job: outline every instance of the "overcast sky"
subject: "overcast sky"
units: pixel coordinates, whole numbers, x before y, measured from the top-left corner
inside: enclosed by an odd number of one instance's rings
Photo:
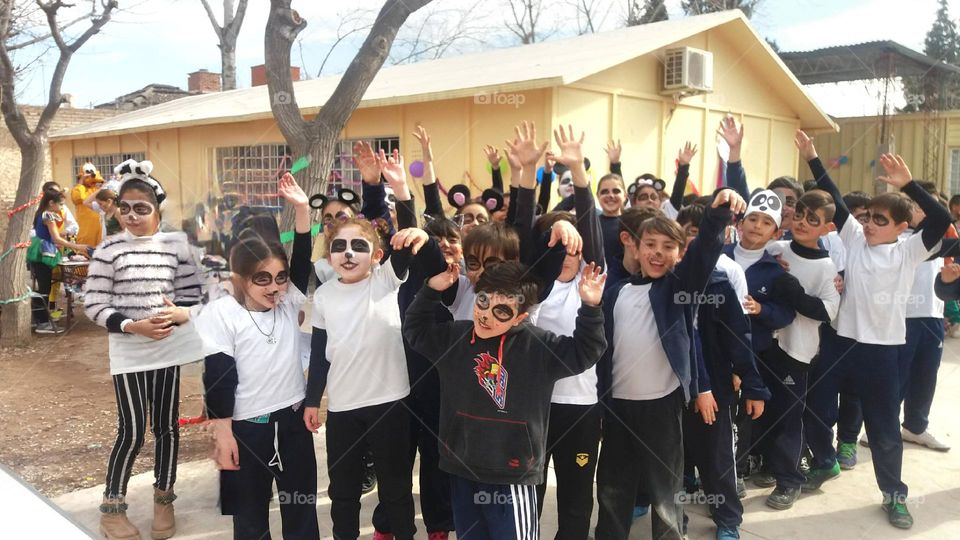
[[[199,0],[120,0],[121,7],[129,6],[88,42],[72,60],[62,91],[73,95],[75,106],[97,105],[155,82],[186,88],[187,73],[200,69],[220,71],[220,59],[214,33]],[[782,50],[809,50],[823,47],[889,39],[922,51],[924,37],[936,15],[937,0],[912,0],[906,10],[902,0],[764,0],[751,22],[761,35],[776,41]],[[293,5],[309,23],[302,35],[302,46],[292,50],[292,64],[301,66],[314,77],[336,37],[337,29],[344,17],[366,12],[372,16],[382,4],[382,0],[360,0],[348,3],[310,0],[300,0]],[[509,14],[503,10],[507,0],[436,0],[422,13],[415,14],[407,24],[418,28],[422,19],[430,15],[432,26],[452,25],[469,9],[468,24],[482,29],[483,44],[472,40],[459,44],[450,55],[485,47],[508,46],[517,42],[502,25]],[[878,113],[878,85],[859,82],[842,85],[821,85],[808,90],[829,114],[843,116]],[[263,63],[263,36],[269,1],[251,0],[239,39],[237,55],[238,86],[250,86],[249,66]],[[20,103],[43,104],[56,56],[52,50],[37,61],[18,85]],[[544,16],[543,28],[557,28],[553,36],[574,35],[578,28],[564,2],[545,2],[559,6]],[[323,74],[343,72],[366,33],[361,32],[336,47]],[[613,28],[620,25],[626,0],[607,0],[600,28]],[[20,52],[15,61],[25,63],[40,55],[36,47]],[[666,2],[671,19],[682,16],[679,0]],[[960,0],[950,1],[952,16],[960,15]],[[220,0],[210,0],[216,12],[222,10]]]

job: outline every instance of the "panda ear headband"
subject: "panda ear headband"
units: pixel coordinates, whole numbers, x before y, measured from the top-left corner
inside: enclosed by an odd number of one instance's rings
[[[167,197],[160,183],[155,179],[150,176],[153,169],[153,163],[148,160],[138,162],[132,158],[121,163],[114,168],[114,173],[120,177],[120,185],[129,180],[139,180],[145,183],[154,191],[158,204],[162,204]]]
[[[665,189],[665,182],[660,179],[653,179],[637,178],[633,184],[628,187],[628,193],[632,198],[639,190],[639,189],[645,186],[652,186],[656,191],[660,192]]]
[[[496,212],[503,208],[504,203],[503,196],[499,191],[491,188],[485,189],[481,194],[479,201],[471,199],[471,193],[469,188],[464,185],[460,184],[450,188],[447,195],[448,203],[459,211],[469,204],[478,203],[482,205],[491,213]]]
[[[347,188],[338,188],[335,193],[335,197],[328,197],[322,194],[316,194],[309,198],[309,203],[312,209],[321,209],[330,202],[337,201],[349,206],[356,213],[359,211],[357,205],[359,201],[359,197],[356,192]]]

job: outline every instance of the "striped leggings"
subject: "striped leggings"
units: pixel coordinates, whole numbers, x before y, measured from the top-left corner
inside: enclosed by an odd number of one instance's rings
[[[170,489],[175,481],[179,439],[179,385],[180,370],[179,365],[150,371],[114,375],[113,380],[116,393],[118,414],[118,426],[117,437],[107,467],[105,496],[113,498],[125,496],[134,461],[144,443],[148,413],[155,440],[155,487],[164,491]]]

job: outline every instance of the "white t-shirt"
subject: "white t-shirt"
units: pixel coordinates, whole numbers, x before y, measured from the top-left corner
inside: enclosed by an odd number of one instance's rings
[[[789,273],[797,279],[803,287],[806,294],[820,298],[830,318],[835,318],[839,309],[840,297],[834,281],[837,275],[837,270],[831,258],[809,259],[796,254],[792,248],[790,241],[779,241],[767,245],[767,251],[774,255],[780,255],[790,266]],[[791,358],[804,363],[809,363],[819,351],[819,329],[821,322],[797,313],[794,321],[785,327],[778,330],[777,335],[779,345]]]
[[[924,246],[921,233],[898,239],[895,243],[867,246],[862,226],[851,214],[839,233],[846,250],[844,288],[838,315],[834,322],[838,335],[864,343],[883,345],[900,345],[905,343],[905,326],[906,310],[917,267],[939,247],[929,250]]]
[[[715,268],[725,273],[734,291],[737,296],[737,300],[743,309],[743,304],[748,294],[748,288],[744,270],[738,263],[725,254],[721,254],[717,261]],[[744,307],[744,314],[746,312]]]
[[[233,418],[237,420],[252,418],[279,410],[302,401],[305,395],[305,379],[300,358],[301,343],[298,316],[307,297],[290,283],[284,297],[275,309],[267,311],[249,311],[231,295],[223,296],[204,307],[196,320],[197,329],[203,338],[205,356],[221,353],[234,357],[238,377]],[[264,333],[272,333],[277,343],[270,344]]]
[[[398,301],[398,290],[403,281],[396,274],[389,259],[384,265],[374,265],[370,277],[356,283],[344,284],[338,279],[327,281],[315,291],[312,315],[312,326],[327,331],[326,358],[330,364],[327,382],[328,410],[335,412],[347,411],[399,400],[409,394],[409,381],[401,332],[401,323]]]
[[[824,247],[829,253],[830,257],[834,264],[838,272],[843,272],[845,268],[844,264],[845,254],[845,249],[837,231],[830,231],[828,234],[821,237],[821,242]]]
[[[944,301],[935,295],[934,286],[935,280],[944,265],[944,259],[939,257],[932,260],[923,262],[917,267],[906,308],[906,318],[937,318],[942,319],[944,315]],[[912,234],[912,231],[905,231],[900,238],[904,239]]]
[[[661,343],[649,296],[651,284],[642,285],[626,284],[621,290],[614,306],[613,365],[612,396],[617,399],[640,400],[654,400],[668,395],[680,386],[680,381],[674,372]]]
[[[581,274],[568,282],[555,281],[549,296],[539,306],[536,326],[559,335],[572,336],[575,328],[577,313],[581,305],[578,285]],[[598,379],[595,365],[582,373],[560,379],[555,384],[551,402],[560,404],[589,405],[598,403],[597,383]]]
[[[447,307],[456,321],[467,320],[473,321],[473,310],[476,299],[476,296],[473,285],[465,275],[460,275],[458,279],[456,297],[452,304]]]
[[[675,221],[679,214],[679,209],[675,208],[669,198],[664,200],[661,204],[660,208],[663,213],[667,218]]]

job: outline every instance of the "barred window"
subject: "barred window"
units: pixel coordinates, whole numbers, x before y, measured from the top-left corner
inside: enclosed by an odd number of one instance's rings
[[[144,161],[146,157],[144,152],[127,153],[109,154],[86,156],[75,156],[73,159],[73,171],[75,175],[80,175],[83,165],[89,162],[93,164],[105,179],[109,179],[112,176],[114,167],[129,159],[133,159],[137,161]]]
[[[399,137],[379,137],[375,138],[343,139],[337,142],[331,170],[326,189],[326,195],[333,195],[335,188],[344,187],[361,194],[362,175],[353,162],[352,155],[352,148],[354,143],[365,140],[370,143],[375,153],[382,149],[389,155],[395,149],[399,150]]]
[[[279,173],[290,168],[293,161],[292,152],[289,146],[282,144],[266,144],[262,145],[215,148],[215,173],[221,192],[225,196],[231,195],[237,197],[238,205],[263,208],[278,211],[283,207],[277,192],[277,181]]]

